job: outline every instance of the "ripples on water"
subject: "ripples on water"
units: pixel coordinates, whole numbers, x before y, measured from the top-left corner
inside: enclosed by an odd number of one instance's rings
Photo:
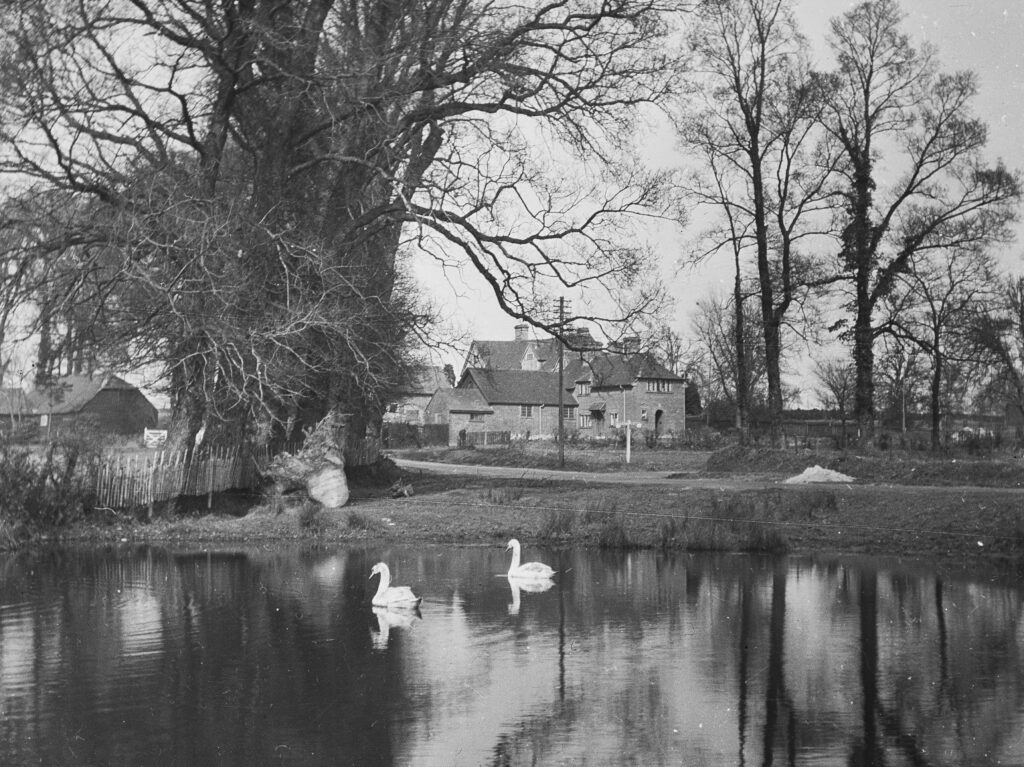
[[[175,552],[154,548],[9,555],[0,560],[0,764],[197,765],[764,764],[1024,764],[1024,688],[1021,684],[1021,592],[1012,573],[949,573],[914,563],[540,550],[530,552],[562,571],[551,589],[516,589],[502,576],[508,562],[501,548],[385,548],[367,550]],[[372,609],[370,566],[387,560],[397,581],[425,596],[419,612]]]

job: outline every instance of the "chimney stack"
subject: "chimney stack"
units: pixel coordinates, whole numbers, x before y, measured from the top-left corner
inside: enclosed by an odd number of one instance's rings
[[[515,340],[520,341],[524,340],[528,340],[529,325],[524,323],[522,324],[518,324],[514,327],[515,335]]]

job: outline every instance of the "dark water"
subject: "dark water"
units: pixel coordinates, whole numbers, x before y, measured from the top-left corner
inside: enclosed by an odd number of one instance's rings
[[[503,549],[442,547],[213,552],[125,549],[10,555],[0,560],[0,765],[662,765],[941,765],[1024,764],[1024,635],[1021,588],[1011,573],[948,573],[913,563],[547,550],[527,546],[526,554],[566,571],[549,591],[515,594],[501,573],[508,565]],[[397,584],[413,586],[424,598],[420,616],[372,611],[370,568],[379,559],[390,563]]]

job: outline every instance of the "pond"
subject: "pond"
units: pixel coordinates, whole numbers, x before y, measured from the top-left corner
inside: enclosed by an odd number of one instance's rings
[[[502,574],[509,564],[503,547],[377,546],[363,548],[195,550],[131,547],[10,554],[0,558],[0,761],[5,765],[671,765],[1024,764],[1024,689],[1022,593],[1013,573],[950,571],[924,563],[879,560],[550,549],[526,545],[525,558],[544,560],[562,572],[548,590],[516,590]],[[381,559],[390,565],[395,583],[412,586],[423,599],[419,612],[373,610],[370,568]]]

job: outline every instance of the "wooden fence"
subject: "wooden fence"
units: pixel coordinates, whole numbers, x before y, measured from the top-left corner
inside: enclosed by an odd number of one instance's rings
[[[255,488],[259,479],[259,465],[270,457],[266,450],[262,456],[236,448],[212,448],[191,454],[187,451],[162,451],[106,456],[97,466],[95,482],[96,501],[98,506],[119,509],[147,506],[151,509],[155,502],[165,501],[182,496],[201,496],[232,489]]]
[[[147,507],[152,514],[153,504],[183,496],[207,496],[209,507],[214,493],[237,489],[252,489],[258,486],[262,470],[275,454],[282,452],[294,452],[301,446],[296,443],[251,449],[214,447],[190,453],[186,451],[154,451],[107,455],[97,465],[94,485],[97,506],[115,509]],[[369,438],[362,443],[345,448],[345,461],[348,466],[370,465],[381,455],[380,440]]]

